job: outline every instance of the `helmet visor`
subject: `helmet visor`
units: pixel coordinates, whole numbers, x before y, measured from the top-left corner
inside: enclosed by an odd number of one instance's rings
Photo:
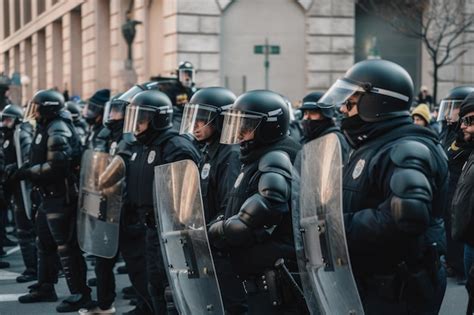
[[[129,105],[126,109],[124,124],[123,131],[125,133],[133,133],[136,137],[136,135],[140,134],[150,128],[156,110],[150,108],[139,106],[133,105]]]
[[[180,128],[180,134],[184,134],[188,133],[193,135],[200,130],[205,127],[211,124],[217,117],[220,113],[218,109],[214,107],[205,105],[195,104],[187,104],[184,109],[183,116]]]
[[[220,139],[220,143],[225,144],[239,144],[242,142],[254,139],[256,130],[262,121],[264,117],[254,114],[250,114],[239,111],[231,110],[224,113],[224,117],[222,133]]]
[[[315,105],[321,108],[325,108],[338,107],[345,103],[351,96],[357,93],[362,93],[366,91],[358,85],[349,82],[342,79],[338,79],[331,87],[318,101]]]
[[[119,100],[129,103],[134,96],[140,92],[144,91],[144,89],[139,86],[136,85],[134,86],[122,94],[118,99]]]
[[[178,78],[182,85],[186,87],[192,87],[192,86],[194,82],[194,78],[195,70],[193,69],[179,69],[178,72]]]
[[[113,100],[106,103],[105,105],[103,119],[103,123],[106,124],[111,121],[124,120],[125,110],[127,103],[124,101],[117,100]]]
[[[461,100],[443,100],[440,105],[439,113],[438,116],[437,121],[445,121],[449,124],[455,123],[459,120],[459,116],[460,106],[463,101]]]
[[[104,106],[90,102],[87,102],[83,109],[83,113],[82,114],[85,119],[93,119],[97,117],[103,112]]]

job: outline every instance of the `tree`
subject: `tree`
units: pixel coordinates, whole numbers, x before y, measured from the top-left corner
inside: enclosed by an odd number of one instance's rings
[[[471,39],[466,37],[466,32],[470,30],[474,25],[474,12],[466,12],[466,0],[393,0],[389,1],[377,0],[363,0],[356,3],[367,12],[371,12],[386,21],[396,30],[409,37],[419,38],[422,42],[428,53],[432,63],[433,71],[431,74],[433,78],[433,100],[436,105],[439,76],[439,70],[443,67],[453,63],[466,53],[469,49],[470,44],[474,43],[474,35]]]

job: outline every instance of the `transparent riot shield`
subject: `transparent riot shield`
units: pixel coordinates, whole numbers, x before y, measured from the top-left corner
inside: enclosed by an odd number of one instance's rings
[[[80,248],[86,253],[97,256],[107,258],[111,258],[116,255],[118,248],[119,230],[120,216],[123,204],[123,195],[125,187],[125,164],[120,156],[111,157],[108,153],[86,150],[83,155],[81,164],[80,183],[80,189],[78,203],[77,228],[78,240]]]
[[[223,306],[208,239],[201,196],[199,172],[194,162],[190,160],[184,160],[155,167],[155,215],[159,223],[158,232],[161,236],[162,241],[161,248],[167,269],[168,276],[173,293],[174,300],[180,314],[224,314]]]
[[[33,215],[32,213],[31,190],[31,183],[27,181],[23,180],[20,183],[20,187],[22,199],[25,211],[27,218],[31,220]],[[21,124],[18,124],[15,129],[13,137],[14,142],[18,168],[19,168],[24,164],[23,157],[23,152],[21,152],[20,134],[21,130]]]
[[[364,314],[362,305],[351,269],[344,227],[342,207],[342,163],[341,148],[337,135],[329,134],[304,145],[296,161],[296,168],[298,172],[293,185],[293,220],[295,244],[302,283],[307,304],[312,314]]]

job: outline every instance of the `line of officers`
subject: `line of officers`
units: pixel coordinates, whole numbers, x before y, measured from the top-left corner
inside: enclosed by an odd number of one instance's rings
[[[275,262],[282,257],[291,273],[298,274],[293,237],[291,197],[294,163],[301,146],[327,134],[335,133],[340,140],[344,160],[342,193],[345,231],[352,269],[366,314],[437,314],[444,296],[447,278],[438,257],[444,253],[445,236],[442,217],[447,206],[448,169],[446,156],[436,133],[413,124],[409,112],[413,96],[413,83],[408,73],[397,64],[383,60],[369,60],[357,63],[325,93],[311,93],[303,99],[301,128],[291,121],[288,101],[279,94],[266,90],[254,90],[236,97],[231,91],[220,87],[203,88],[194,93],[183,110],[173,105],[169,97],[158,89],[156,82],[143,84],[110,99],[106,91],[98,91],[88,102],[84,110],[90,124],[87,142],[82,144],[78,130],[64,108],[63,95],[51,90],[41,90],[34,95],[24,116],[20,108],[10,104],[3,113],[4,188],[13,189],[17,207],[22,208],[18,182],[24,180],[32,184],[32,201],[36,208],[34,221],[28,221],[20,208],[16,220],[21,248],[28,272],[37,272],[38,282],[31,286],[29,293],[18,298],[21,304],[57,300],[54,285],[57,281],[58,256],[71,294],[57,306],[57,312],[112,312],[115,293],[113,269],[116,259],[97,258],[95,268],[97,279],[97,300],[93,301],[86,280],[86,265],[76,237],[76,216],[80,159],[84,147],[121,156],[126,165],[126,193],[120,221],[119,251],[126,263],[131,282],[138,295],[137,307],[127,314],[160,314],[173,313],[172,299],[166,290],[168,282],[153,210],[153,171],[155,166],[187,159],[199,165],[205,218],[225,311],[229,314],[298,314],[308,312],[304,301],[275,267]],[[19,168],[11,155],[12,131],[18,123],[21,127],[21,151],[26,162]],[[274,272],[276,280],[267,286],[262,284],[262,275]],[[337,127],[334,117],[338,106],[345,116]],[[456,110],[448,107],[444,112],[449,114]],[[35,121],[34,130],[27,120]],[[31,244],[36,236],[36,246]]]

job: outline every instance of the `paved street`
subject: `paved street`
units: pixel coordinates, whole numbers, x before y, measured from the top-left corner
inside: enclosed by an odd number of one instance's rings
[[[33,314],[37,315],[48,314],[56,314],[55,307],[59,302],[49,303],[19,304],[17,301],[18,296],[27,292],[27,288],[32,282],[25,284],[20,284],[16,283],[15,279],[23,270],[23,266],[20,252],[18,247],[8,248],[9,255],[3,259],[12,265],[9,269],[0,270],[0,315],[26,315]],[[452,279],[448,279],[448,287],[447,292],[440,314],[445,315],[457,315],[465,314],[465,308],[467,301],[467,295],[464,287],[456,285]],[[117,311],[117,315],[134,308],[128,305],[129,301],[123,299],[120,290],[124,287],[129,285],[129,281],[127,275],[116,275],[117,285],[117,298],[115,304]],[[64,278],[60,278],[56,289],[59,299],[66,297],[68,292]],[[93,267],[89,264],[88,278],[94,277]],[[93,296],[96,296],[94,287]]]

